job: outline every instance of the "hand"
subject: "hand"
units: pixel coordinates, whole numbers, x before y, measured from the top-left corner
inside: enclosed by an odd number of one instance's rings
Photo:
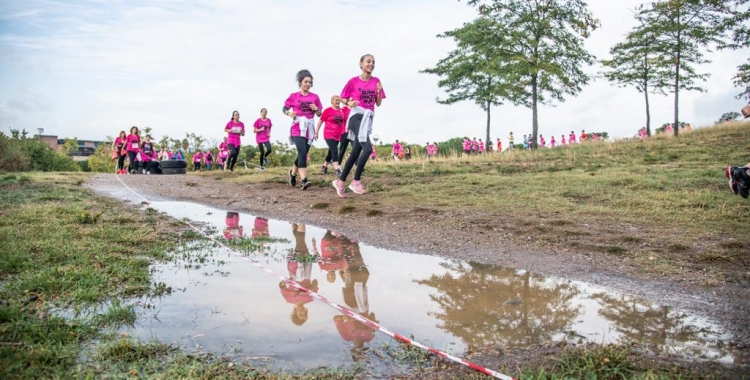
[[[358,106],[359,104],[359,102],[355,100],[351,100],[350,103],[351,104],[350,107],[353,108]]]
[[[382,91],[382,85],[379,81],[377,84],[377,90],[378,92]]]
[[[319,110],[317,106],[314,104],[310,104],[310,109],[316,112]]]
[[[319,133],[317,132],[315,132],[314,136],[314,140],[317,141],[319,136]]]
[[[287,117],[288,116],[293,119],[295,119],[297,115],[294,111],[290,109],[287,113]]]

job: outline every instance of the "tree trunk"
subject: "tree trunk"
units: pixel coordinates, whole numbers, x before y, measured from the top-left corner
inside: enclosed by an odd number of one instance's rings
[[[679,132],[679,83],[681,52],[681,35],[680,12],[680,3],[677,6],[677,23],[676,60],[675,81],[675,85],[674,92],[675,90],[674,104],[674,123],[673,127],[674,131],[674,136],[678,138]]]
[[[537,101],[538,99],[538,90],[537,75],[533,73],[532,78],[532,133],[533,137],[532,142],[532,149],[537,149],[538,123]]]
[[[643,87],[645,100],[646,110],[646,124],[647,136],[651,137],[650,120],[650,109],[648,91],[648,77],[649,73],[648,68],[648,58],[647,54],[644,58],[644,85]]]
[[[490,137],[490,113],[491,101],[488,100],[487,103],[486,107],[487,117],[486,134],[485,145],[485,150],[486,152],[488,147],[491,142]]]

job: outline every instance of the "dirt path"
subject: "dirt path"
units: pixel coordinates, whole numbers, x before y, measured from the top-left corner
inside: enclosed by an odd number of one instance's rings
[[[661,305],[683,309],[712,318],[728,328],[734,335],[731,344],[744,353],[744,357],[750,356],[750,303],[745,286],[728,284],[714,287],[699,286],[694,280],[676,276],[655,278],[641,272],[642,267],[628,258],[600,253],[580,252],[555,247],[539,248],[530,238],[528,243],[510,242],[508,237],[524,226],[511,226],[499,216],[490,213],[464,212],[459,208],[442,207],[438,209],[423,205],[401,208],[379,204],[373,195],[356,196],[351,193],[346,200],[338,198],[331,188],[313,187],[304,192],[279,183],[237,184],[222,181],[222,176],[156,176],[136,175],[119,177],[131,187],[149,199],[165,198],[201,203],[225,210],[241,211],[260,216],[309,224],[337,231],[371,245],[389,249],[530,270],[541,274],[589,282],[617,291],[642,297]],[[122,184],[112,175],[96,175],[87,185],[96,190],[122,188]]]

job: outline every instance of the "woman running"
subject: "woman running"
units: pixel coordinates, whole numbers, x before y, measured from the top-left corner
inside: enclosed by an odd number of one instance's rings
[[[552,136],[550,142],[551,148],[555,148],[556,144],[556,141],[554,136]]]
[[[211,171],[212,165],[214,160],[214,156],[212,151],[211,149],[207,149],[206,153],[204,155],[204,160],[205,166],[207,171]]]
[[[123,149],[125,145],[127,136],[125,131],[121,131],[118,137],[114,140],[112,144],[112,148],[116,156],[117,161],[116,172],[118,174],[125,174],[124,163],[125,158],[127,154],[125,150]]]
[[[546,145],[546,141],[541,133],[539,136],[539,143],[542,148],[544,148]]]
[[[316,126],[314,140],[318,139],[321,127],[325,122],[324,133],[324,139],[328,147],[328,151],[321,169],[323,174],[327,174],[327,169],[329,164],[333,164],[337,177],[341,174],[340,163],[341,159],[338,155],[339,151],[339,144],[345,130],[345,124],[349,114],[349,108],[341,108],[340,103],[341,99],[339,95],[333,95],[331,98],[331,107],[326,108],[319,119]]]
[[[575,144],[576,142],[576,136],[574,132],[575,131],[571,131],[568,142],[570,144]]]
[[[151,135],[146,135],[140,149],[139,156],[142,167],[143,172],[146,174],[150,174],[155,173],[158,168],[158,162],[155,161],[157,157],[157,153],[155,150],[151,141]]]
[[[271,154],[272,148],[270,141],[270,133],[272,126],[271,120],[267,118],[267,110],[263,107],[260,112],[261,116],[260,118],[256,120],[253,126],[260,154],[259,161],[260,159],[260,169],[262,172],[267,165],[268,167],[268,161],[267,157]]]
[[[202,152],[199,148],[193,156],[193,159],[194,171],[200,171],[201,169],[201,165],[204,157]]]
[[[245,136],[245,127],[243,123],[239,121],[240,115],[238,111],[233,111],[232,120],[229,121],[225,127],[225,132],[228,132],[227,143],[227,147],[229,154],[226,163],[226,169],[233,171],[235,165],[239,154],[241,141],[240,136]]]
[[[342,91],[341,98],[347,106],[352,108],[352,115],[349,120],[348,126],[349,132],[348,137],[352,142],[352,151],[344,166],[340,179],[333,180],[333,185],[339,197],[345,197],[345,182],[356,161],[357,165],[353,179],[348,188],[357,194],[364,194],[366,190],[360,181],[363,170],[373,149],[370,139],[375,106],[379,106],[386,97],[380,80],[372,75],[375,65],[375,59],[370,53],[361,57],[359,65],[362,71],[360,75],[349,80]]]
[[[130,134],[126,138],[126,150],[128,155],[129,163],[128,169],[128,173],[132,174],[136,174],[138,169],[138,162],[136,159],[138,154],[140,150],[140,144],[141,140],[139,135],[139,131],[137,127],[133,126],[130,130]]]
[[[470,154],[471,148],[471,141],[467,138],[469,137],[465,137],[463,141],[463,151],[464,155],[468,156]]]
[[[397,139],[395,141],[392,147],[392,153],[394,160],[395,161],[399,161],[400,154],[402,153],[402,146]]]
[[[283,112],[293,120],[290,132],[291,136],[290,138],[296,147],[297,151],[297,158],[289,172],[289,185],[295,187],[297,182],[296,178],[298,172],[301,177],[301,189],[306,190],[311,184],[307,178],[307,159],[308,151],[312,143],[315,136],[315,131],[314,116],[320,117],[322,113],[322,104],[318,96],[309,90],[313,85],[313,75],[307,70],[301,70],[297,73],[296,77],[300,90],[290,95],[284,103]]]

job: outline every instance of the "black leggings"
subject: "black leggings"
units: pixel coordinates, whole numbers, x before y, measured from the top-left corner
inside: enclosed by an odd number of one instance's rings
[[[194,164],[194,171],[199,171],[201,168],[201,162],[196,162],[192,163]]]
[[[339,141],[338,162],[340,166],[345,156],[345,153],[349,144],[348,135],[347,131],[345,133],[341,135],[340,142]]]
[[[307,154],[310,147],[307,138],[300,136],[293,136],[293,141],[296,147],[297,151],[297,159],[295,160],[295,164],[297,168],[307,168]]]
[[[258,144],[260,155],[260,166],[264,166],[264,159],[270,155],[272,151],[272,147],[270,141],[266,141],[268,142],[258,143]],[[265,152],[264,150],[265,147]]]
[[[327,154],[325,158],[325,162],[328,163],[336,162],[340,164],[340,159],[338,155],[338,148],[339,142],[333,139],[325,139],[325,141],[328,146],[328,150]]]
[[[237,160],[239,153],[239,147],[234,145],[235,144],[227,144],[227,146],[229,150],[229,155],[226,161],[226,168],[230,170],[231,171],[233,170]]]
[[[129,159],[129,166],[128,168],[129,172],[133,172],[138,170],[138,162],[137,160],[136,162],[137,152],[133,151],[127,151],[127,152]]]
[[[124,169],[124,162],[126,155],[124,154],[118,153],[117,166],[117,170],[121,170]]]
[[[355,137],[355,139],[352,143],[352,151],[344,166],[340,179],[344,182],[356,161],[357,167],[354,176],[354,180],[360,180],[362,172],[368,160],[373,148],[368,135],[366,142],[361,142]],[[351,117],[349,121],[349,130],[353,132],[354,136],[359,136],[358,135],[360,125],[363,115],[357,114]]]

